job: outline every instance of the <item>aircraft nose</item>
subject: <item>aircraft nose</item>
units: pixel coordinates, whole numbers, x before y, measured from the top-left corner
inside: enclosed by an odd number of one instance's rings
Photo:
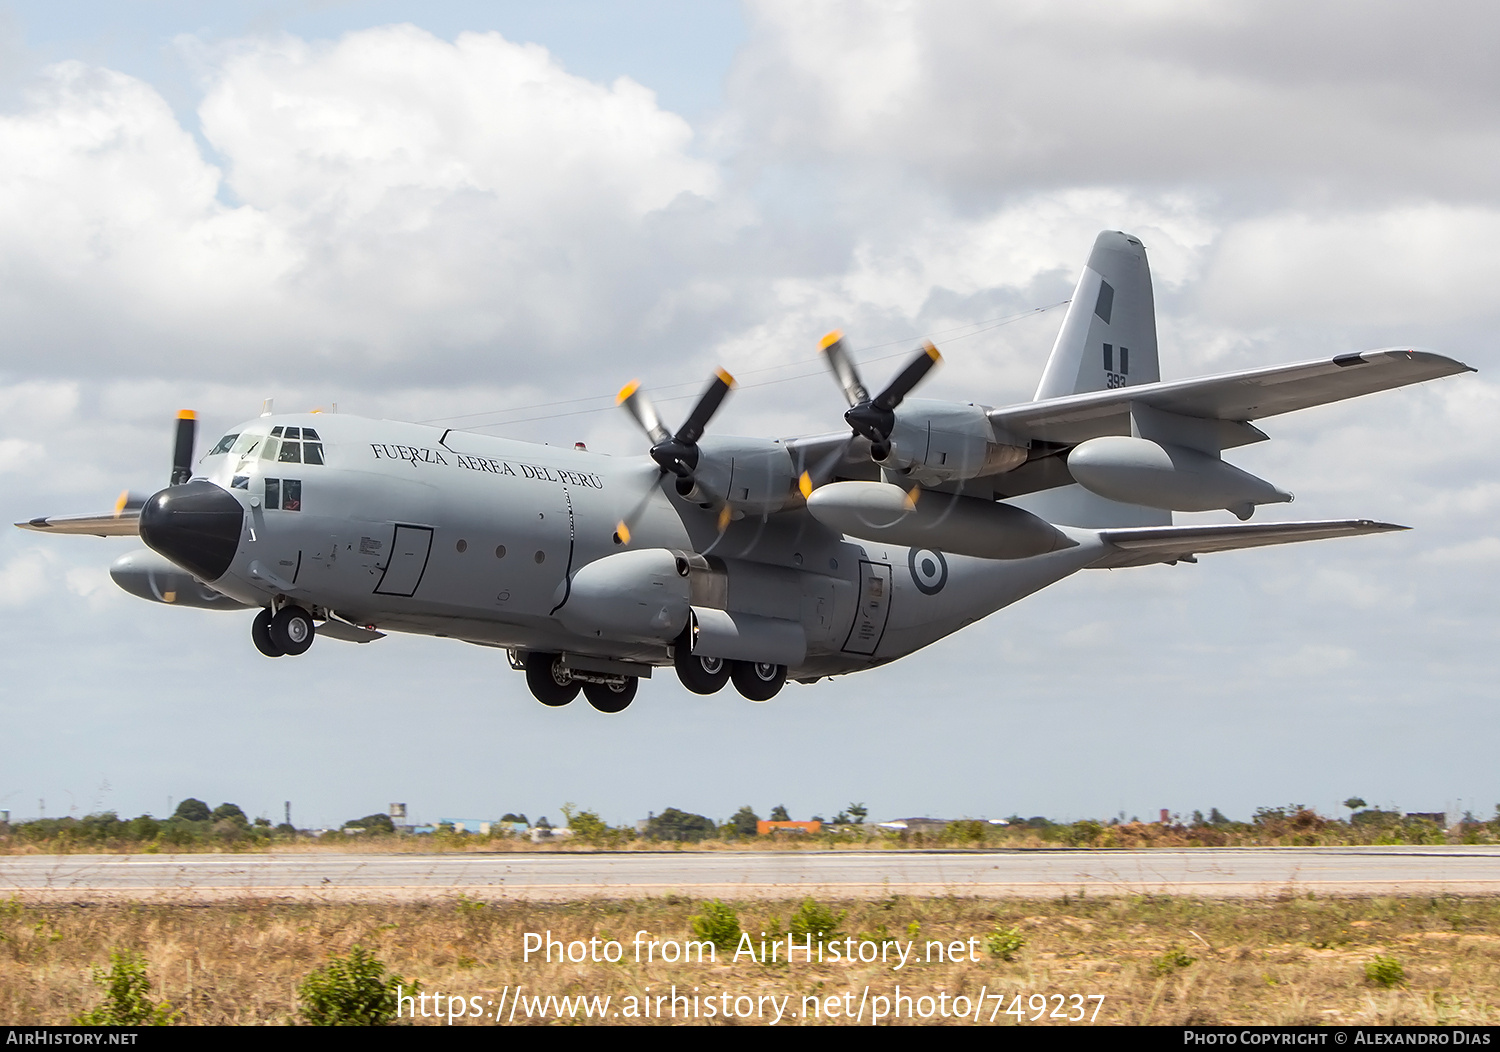
[[[153,495],[141,508],[139,529],[141,540],[151,548],[206,582],[218,579],[227,571],[237,551],[243,527],[244,510],[234,496],[217,485],[200,480],[170,487]]]

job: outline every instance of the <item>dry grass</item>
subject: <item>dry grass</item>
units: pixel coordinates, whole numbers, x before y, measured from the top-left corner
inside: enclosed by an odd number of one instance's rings
[[[1195,1024],[1495,1024],[1500,1014],[1500,900],[1487,897],[1204,900],[1158,897],[1037,901],[895,898],[883,901],[833,903],[843,934],[914,938],[919,950],[930,940],[978,940],[981,962],[911,963],[899,971],[881,964],[783,963],[651,964],[633,962],[630,942],[641,929],[660,939],[688,940],[701,903],[684,900],[594,901],[552,905],[455,901],[400,905],[277,904],[0,906],[0,1024],[66,1023],[101,999],[90,972],[122,947],[145,953],[155,997],[164,998],[195,1024],[295,1023],[297,984],[329,956],[363,944],[399,975],[420,981],[423,990],[499,1003],[522,984],[528,994],[609,995],[616,1011],[627,997],[697,989],[700,995],[790,996],[789,1011],[800,1011],[803,996],[874,995],[947,996],[1001,993],[1010,1008],[1016,994],[1029,1023],[1035,995],[1105,995],[1098,1023]],[[560,941],[618,938],[625,958],[618,964],[523,962],[523,933],[549,931]],[[733,903],[746,932],[786,931],[797,902]],[[1402,962],[1407,985],[1387,989],[1369,984],[1364,965],[1379,954]],[[1026,942],[1010,962],[983,954],[984,936],[997,929],[1016,929]],[[991,996],[980,1013],[987,1022],[996,1003]],[[1002,1009],[995,1022],[1014,1022]]]

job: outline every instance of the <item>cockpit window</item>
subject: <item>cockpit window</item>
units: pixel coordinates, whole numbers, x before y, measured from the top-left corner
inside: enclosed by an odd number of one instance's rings
[[[239,434],[230,451],[234,455],[244,458],[248,457],[252,454],[263,435],[249,432]]]
[[[241,436],[237,433],[225,435],[209,452],[207,456],[212,456],[224,454],[229,452],[237,439]]]
[[[281,439],[269,439],[268,442],[280,444],[274,458],[280,463],[287,464],[304,463],[318,465],[324,464],[323,447],[317,432],[312,428],[285,427]],[[268,450],[263,456],[268,460],[272,457]]]

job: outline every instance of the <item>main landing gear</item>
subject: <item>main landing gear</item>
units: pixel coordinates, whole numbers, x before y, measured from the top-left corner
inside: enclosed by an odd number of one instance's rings
[[[737,661],[693,655],[686,641],[681,639],[674,649],[674,665],[680,680],[685,688],[694,693],[704,695],[716,694],[732,679],[736,689],[747,699],[757,702],[767,701],[774,697],[785,683],[788,670],[783,665]]]
[[[252,625],[252,639],[257,649],[267,657],[293,656],[305,653],[310,647],[315,637],[315,629],[312,615],[300,607],[290,605],[273,614],[270,608],[261,610],[256,616]]]
[[[621,712],[631,704],[637,692],[639,679],[632,676],[608,676],[583,673],[567,668],[557,654],[529,653],[524,660],[528,687],[539,702],[550,707],[560,707],[573,701],[581,690],[589,704],[598,711],[611,714]]]

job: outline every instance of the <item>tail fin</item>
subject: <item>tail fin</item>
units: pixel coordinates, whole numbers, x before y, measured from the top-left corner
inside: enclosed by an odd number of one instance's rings
[[[1079,281],[1033,400],[1037,400],[1160,381],[1152,283],[1145,250],[1138,238],[1116,231],[1100,232]]]
[[[1139,239],[1118,231],[1101,231],[1079,280],[1033,401],[1156,382],[1160,380],[1153,293],[1147,256]],[[1171,512],[1107,500],[1074,484],[1029,495],[1011,501],[1054,523],[1086,528],[1171,525]]]

